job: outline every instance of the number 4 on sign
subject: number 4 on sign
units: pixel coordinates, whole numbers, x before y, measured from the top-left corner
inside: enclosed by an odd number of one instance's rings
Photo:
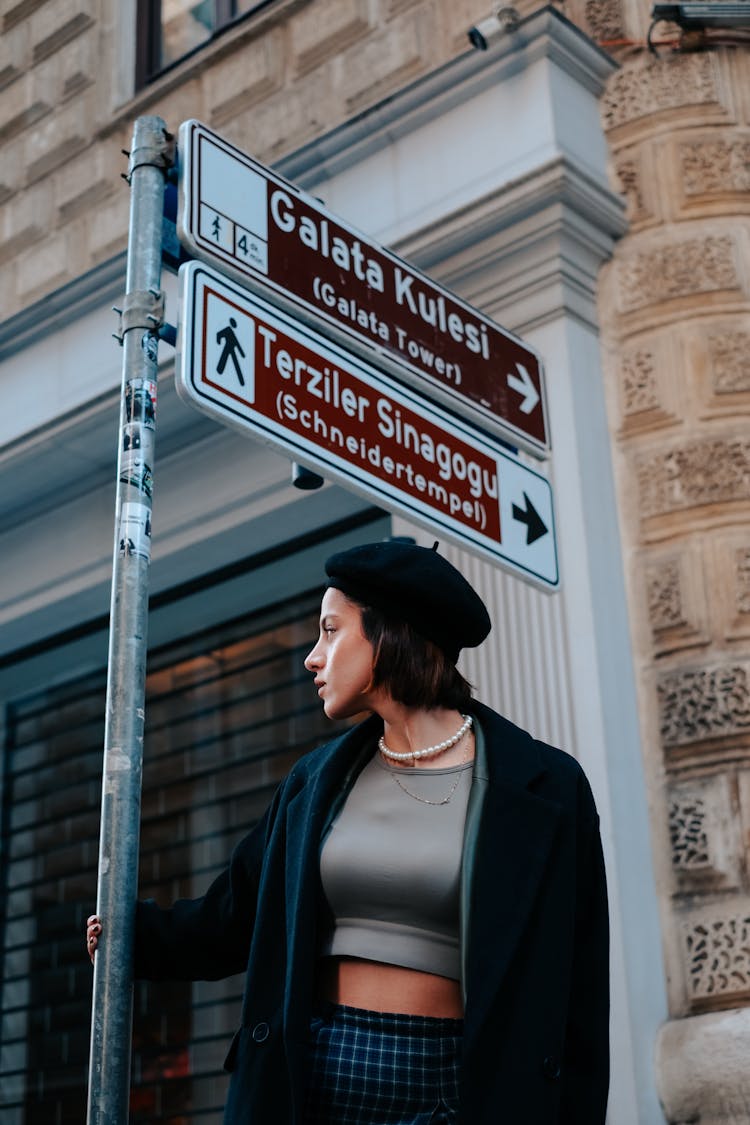
[[[268,268],[268,261],[267,242],[262,238],[245,229],[236,226],[236,256],[256,269],[266,273]]]

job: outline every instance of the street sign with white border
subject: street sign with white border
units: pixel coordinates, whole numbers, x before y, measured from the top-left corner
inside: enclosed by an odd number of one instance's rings
[[[546,590],[557,589],[559,582],[552,493],[549,481],[471,425],[343,348],[199,262],[181,266],[177,380],[180,396],[214,418],[269,445],[312,470],[500,565]]]
[[[177,229],[181,242],[194,256],[239,279],[262,297],[271,297],[321,333],[372,360],[399,379],[430,390],[431,395],[484,430],[538,457],[546,457],[550,450],[543,367],[539,356],[532,348],[413,267],[327,211],[320,202],[301,191],[197,121],[183,122],[179,136],[179,195]]]

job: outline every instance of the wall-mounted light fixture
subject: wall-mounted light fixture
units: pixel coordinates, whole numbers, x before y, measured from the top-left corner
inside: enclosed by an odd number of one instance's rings
[[[520,15],[514,7],[500,7],[489,16],[468,30],[468,38],[473,47],[479,50],[487,50],[494,41],[516,30],[520,22]]]
[[[750,29],[750,5],[747,1],[726,3],[714,2],[655,3],[651,15],[654,21],[667,21],[675,23],[687,31],[702,30],[710,28],[735,29]]]

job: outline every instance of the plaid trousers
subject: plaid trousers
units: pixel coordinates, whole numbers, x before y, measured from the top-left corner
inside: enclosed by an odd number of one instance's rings
[[[310,1032],[311,1068],[304,1125],[455,1125],[458,1119],[458,1077],[463,1021],[459,1020],[376,1012],[332,1004],[312,1020]]]

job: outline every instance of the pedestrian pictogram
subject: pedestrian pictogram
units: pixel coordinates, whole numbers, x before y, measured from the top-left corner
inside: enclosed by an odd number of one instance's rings
[[[244,358],[246,355],[234,331],[237,327],[237,320],[230,316],[228,325],[216,334],[216,343],[224,345],[216,369],[218,375],[222,375],[230,358],[232,360],[240,385],[245,386],[245,380],[239,362],[238,356]]]
[[[237,305],[221,300],[210,290],[206,290],[204,296],[205,307],[203,313],[206,329],[203,345],[203,364],[207,377],[228,392],[236,392],[241,388],[243,399],[251,403],[255,401],[255,321],[246,310]]]

